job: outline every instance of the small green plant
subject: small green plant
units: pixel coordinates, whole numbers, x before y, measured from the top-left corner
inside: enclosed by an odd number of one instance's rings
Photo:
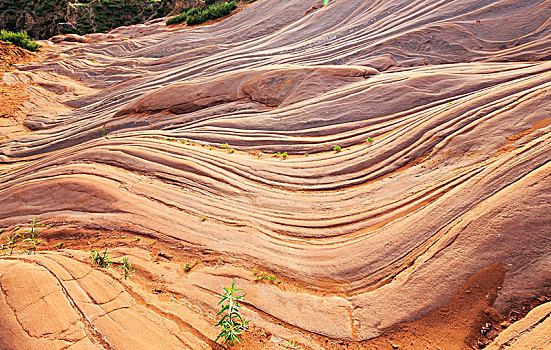
[[[373,138],[370,138],[370,137],[366,139],[369,143],[372,143],[373,142]]]
[[[245,320],[240,314],[239,310],[241,306],[238,301],[244,300],[245,294],[237,295],[237,293],[242,292],[242,289],[237,289],[235,285],[235,281],[233,281],[232,286],[228,288],[224,287],[225,294],[219,295],[220,301],[217,305],[222,307],[217,316],[223,315],[222,317],[216,325],[217,327],[221,327],[221,331],[215,340],[224,339],[223,344],[227,343],[230,347],[236,345],[236,340],[242,343],[243,342],[239,336],[248,330],[248,326],[249,320]]]
[[[277,157],[277,158],[281,157],[285,159],[288,157],[288,153],[286,152],[280,153],[282,152],[277,152],[273,154],[273,157]]]
[[[8,255],[12,255],[16,244],[18,243],[21,238],[21,236],[19,233],[15,232],[10,236],[9,234],[6,238],[6,245],[5,249],[10,251],[5,253]],[[5,246],[3,245],[2,245],[3,247]]]
[[[334,147],[334,151],[337,152],[341,152],[341,150],[342,150],[340,146],[336,145]]]
[[[198,262],[197,259],[195,259],[190,262],[192,263],[186,263],[184,267],[186,273],[190,271],[193,267],[197,265]]]
[[[230,147],[228,143],[223,143],[221,147],[224,149],[226,149],[229,154],[231,154],[235,152],[235,150],[231,148]]]
[[[202,220],[203,222],[207,220],[207,218],[208,217],[204,216],[201,218],[201,222]]]
[[[29,51],[36,52],[43,46],[37,42],[31,39],[25,31],[15,32],[8,31],[4,30],[0,30],[0,41],[1,41],[18,46]]]
[[[55,245],[55,249],[57,250],[61,249],[64,243],[62,242],[59,243]]]
[[[106,249],[105,251],[100,253],[96,250],[92,250],[90,253],[90,260],[91,258],[93,264],[97,265],[98,267],[107,269],[108,268],[112,265],[112,263]]]
[[[107,133],[105,125],[103,127],[102,133],[103,131],[103,136],[108,140],[109,140],[109,136],[108,138]]]
[[[125,279],[127,279],[130,274],[134,271],[135,267],[128,259],[127,257],[123,257],[122,261],[119,261],[120,265],[116,268],[124,270],[123,271],[124,280]]]
[[[23,234],[18,234],[21,239],[20,247],[21,251],[27,254],[35,253],[37,248],[42,242],[39,238],[40,233],[42,229],[47,225],[41,224],[34,218],[29,221],[27,228]],[[20,227],[18,226],[14,231],[14,233],[18,231]]]
[[[136,237],[135,240],[135,242],[140,242],[141,238],[140,237]]]
[[[273,274],[269,274],[263,271],[259,271],[258,269],[254,268],[253,270],[253,274],[255,277],[255,282],[261,282],[266,281],[270,283],[272,283],[276,281],[276,279],[274,275]]]
[[[295,339],[291,339],[293,340],[289,341],[285,349],[303,350],[305,350],[302,348],[297,348],[297,340]]]

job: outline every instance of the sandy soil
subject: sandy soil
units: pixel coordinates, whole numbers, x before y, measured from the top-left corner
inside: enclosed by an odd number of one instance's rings
[[[464,2],[335,0],[323,8],[314,1],[263,0],[220,22],[192,28],[167,28],[163,22],[120,28],[107,34],[56,38],[56,44],[48,43],[40,59],[3,74],[3,107],[16,129],[0,129],[0,220],[2,244],[17,226],[34,217],[52,226],[43,232],[39,253],[0,257],[0,349],[214,349],[217,294],[234,281],[248,292],[243,312],[253,325],[240,349],[285,349],[290,340],[297,339],[296,349],[501,349],[546,348],[549,344],[549,298],[551,291],[551,120],[550,1],[474,0]],[[129,279],[123,279],[119,269],[101,270],[90,265],[88,250],[107,248],[115,260],[127,255],[137,268]],[[255,282],[254,269],[275,275],[275,282]]]

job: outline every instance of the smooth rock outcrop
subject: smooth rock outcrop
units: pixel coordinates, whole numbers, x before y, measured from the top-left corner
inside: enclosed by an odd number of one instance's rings
[[[52,94],[48,100],[64,105],[62,114],[47,108],[24,119],[31,130],[0,141],[0,224],[7,232],[34,216],[55,226],[62,238],[90,230],[106,241],[123,234],[152,238],[192,257],[212,261],[186,277],[158,281],[170,295],[184,294],[192,308],[210,316],[219,288],[237,278],[249,293],[248,316],[260,327],[284,334],[300,333],[313,349],[325,348],[318,335],[353,342],[371,339],[401,324],[424,318],[450,302],[470,277],[496,263],[504,269],[503,283],[491,306],[499,314],[550,291],[551,257],[551,0],[390,1],[336,0],[316,9],[317,0],[262,0],[222,22],[207,26],[173,29],[159,23],[122,28],[86,43],[55,45],[48,49],[48,59],[9,74],[14,81],[29,79]],[[138,327],[152,327],[151,340],[200,348],[216,338],[205,319],[182,339],[177,331],[186,328],[181,311],[171,316],[142,308],[131,284],[128,288],[96,271],[75,284],[88,292],[81,308],[89,307],[102,337],[119,348],[152,345],[112,322],[145,322]],[[43,268],[19,257],[15,260],[0,258],[3,291],[29,290],[44,284],[27,303],[40,310],[47,295],[61,299],[64,284]],[[36,324],[35,334],[56,334],[47,344],[74,345],[88,330],[70,301],[60,301],[59,326]],[[25,330],[25,323],[13,323],[28,304],[8,292],[0,317]],[[252,268],[270,271],[282,281],[280,286],[253,283]],[[63,259],[63,267],[95,271],[83,264]],[[96,283],[107,286],[102,301],[92,296]],[[27,285],[12,280],[15,273],[32,275]],[[29,349],[46,340],[32,338]],[[57,260],[56,254],[32,258]],[[229,263],[216,266],[217,258]]]

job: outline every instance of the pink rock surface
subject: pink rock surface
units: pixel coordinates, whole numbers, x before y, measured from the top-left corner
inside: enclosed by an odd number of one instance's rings
[[[237,278],[250,294],[248,315],[264,329],[288,335],[285,328],[347,341],[364,341],[402,323],[421,319],[450,302],[471,275],[499,262],[506,270],[502,286],[492,306],[500,314],[551,290],[551,96],[551,1],[468,1],[404,0],[388,1],[338,0],[308,13],[317,0],[261,1],[222,22],[194,28],[170,29],[159,23],[117,29],[104,38],[90,36],[87,43],[55,45],[48,51],[48,59],[13,73],[15,80],[27,76],[51,93],[49,106],[61,103],[66,110],[29,114],[24,123],[35,130],[0,142],[0,226],[10,228],[35,216],[55,225],[61,231],[96,230],[105,239],[113,239],[113,232],[152,237],[177,249],[201,252],[231,261],[223,267],[204,267],[195,273],[178,275],[177,265],[162,286],[173,295],[184,294],[191,307],[200,309],[195,331],[181,330],[193,322],[179,306],[165,300],[163,305],[172,316],[145,308],[137,300],[148,298],[137,284],[126,286],[95,270],[87,278],[69,283],[84,297],[82,307],[102,337],[120,348],[184,343],[194,349],[211,346],[216,334],[208,327],[219,288]],[[1,260],[3,297],[0,314],[24,340],[25,322],[13,323],[18,309],[29,305],[60,319],[59,325],[36,323],[35,334],[52,334],[46,346],[95,346],[93,333],[82,337],[87,328],[68,301],[59,300],[61,311],[46,310],[46,295],[61,299],[60,282],[47,271],[21,258]],[[254,283],[249,273],[256,266],[269,271],[297,289]],[[37,258],[55,261],[66,269],[92,269],[70,259],[46,254]],[[155,327],[150,339],[116,327],[128,320],[130,328]],[[13,274],[33,276],[26,285],[12,279]],[[40,347],[47,340],[30,338],[28,348]],[[33,297],[19,298],[15,290],[33,290]],[[144,270],[153,271],[156,264],[144,260]],[[312,348],[324,348],[324,344],[308,338]],[[287,159],[271,156],[276,152],[288,152]],[[234,153],[221,148],[227,142]]]

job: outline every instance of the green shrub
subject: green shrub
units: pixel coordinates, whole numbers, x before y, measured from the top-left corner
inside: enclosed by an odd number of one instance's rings
[[[38,42],[31,40],[27,33],[28,32],[23,31],[19,32],[12,32],[4,30],[0,30],[0,41],[4,41],[4,42],[13,44],[29,51],[36,52],[42,47]]]
[[[193,15],[189,15],[186,22],[188,26],[189,25],[192,25],[199,24],[203,23],[208,20],[207,16],[205,12],[200,12],[198,13]]]
[[[203,11],[203,8],[197,7],[195,8],[193,8],[187,11],[188,16],[195,15]]]
[[[341,150],[342,150],[340,146],[336,145],[334,147],[334,151],[337,152],[341,152]]]
[[[178,24],[186,21],[188,17],[187,16],[187,12],[186,14],[185,12],[172,17],[171,17],[166,21],[166,25]]]
[[[200,24],[205,22],[209,20],[214,20],[228,15],[238,7],[235,1],[230,1],[232,2],[228,2],[217,4],[213,4],[204,8],[195,8],[187,12],[187,24],[190,25]]]

